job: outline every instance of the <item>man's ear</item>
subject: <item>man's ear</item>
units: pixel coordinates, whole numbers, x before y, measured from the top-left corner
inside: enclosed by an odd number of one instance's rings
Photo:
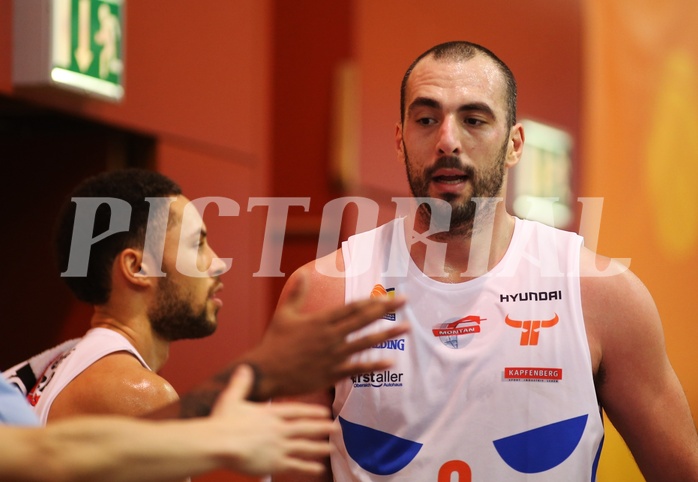
[[[148,264],[144,258],[143,251],[138,249],[128,248],[118,254],[115,263],[114,269],[118,270],[119,272],[128,283],[143,287],[152,285],[155,281],[153,277],[148,274],[152,270],[152,266],[147,266]]]
[[[512,127],[511,126],[507,150],[506,162],[505,165],[510,168],[516,165],[521,158],[523,150],[525,137],[523,127],[521,123],[518,123]]]
[[[404,144],[403,139],[402,124],[399,122],[396,123],[395,142],[398,159],[403,165],[405,163]]]

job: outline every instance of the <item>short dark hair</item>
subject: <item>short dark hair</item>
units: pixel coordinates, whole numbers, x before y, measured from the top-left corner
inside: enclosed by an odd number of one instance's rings
[[[102,173],[85,180],[76,187],[64,202],[58,216],[55,232],[55,242],[56,258],[60,274],[68,269],[77,204],[71,200],[77,197],[108,197],[120,199],[130,204],[132,210],[128,231],[114,233],[95,243],[91,247],[86,276],[67,276],[62,278],[78,299],[94,305],[104,304],[108,301],[111,290],[111,271],[114,260],[121,251],[128,248],[144,248],[150,204],[145,201],[145,197],[162,197],[180,195],[182,190],[175,182],[160,173],[139,169],[127,169]],[[110,227],[111,211],[107,205],[102,205],[96,211],[92,237],[104,232]]]
[[[468,60],[474,57],[478,54],[482,54],[494,61],[504,76],[507,89],[506,95],[507,107],[507,121],[509,126],[513,126],[516,122],[517,85],[513,74],[507,65],[492,52],[488,49],[482,46],[471,42],[463,41],[451,41],[434,46],[417,57],[409,67],[406,72],[401,83],[400,98],[401,123],[404,123],[407,82],[415,66],[424,58],[432,54],[435,60],[441,59],[459,61]]]

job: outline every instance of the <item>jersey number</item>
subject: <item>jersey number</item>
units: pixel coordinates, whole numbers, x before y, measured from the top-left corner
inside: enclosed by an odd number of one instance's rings
[[[471,470],[468,464],[459,460],[451,460],[442,465],[438,474],[438,482],[453,482],[452,475],[455,473],[458,477],[455,482],[472,482],[472,477]]]

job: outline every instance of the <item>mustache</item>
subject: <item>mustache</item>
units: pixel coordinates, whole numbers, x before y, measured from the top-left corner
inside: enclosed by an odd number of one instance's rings
[[[216,276],[215,281],[216,281],[214,285],[209,289],[209,297],[210,297],[217,293],[218,291],[223,289],[223,284]]]
[[[463,165],[457,156],[440,156],[433,165],[426,169],[424,174],[426,179],[432,178],[435,172],[440,169],[457,169],[463,171],[464,175],[472,179],[476,173],[474,167],[467,165]]]

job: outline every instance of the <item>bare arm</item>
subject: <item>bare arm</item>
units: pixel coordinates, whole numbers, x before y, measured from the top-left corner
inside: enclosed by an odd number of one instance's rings
[[[326,437],[331,428],[327,410],[323,407],[300,404],[284,404],[273,406],[244,401],[253,382],[253,373],[247,368],[239,370],[215,406],[210,418],[181,421],[153,422],[121,417],[79,417],[61,421],[40,429],[0,427],[0,481],[49,481],[53,482],[99,480],[106,482],[130,481],[137,482],[169,480],[202,473],[213,469],[224,468],[252,475],[291,470],[312,476],[322,470],[322,464],[311,459],[325,456],[329,451],[328,443],[316,440]]]
[[[594,276],[581,279],[585,319],[591,326],[592,356],[598,360],[597,390],[601,403],[609,418],[625,440],[647,481],[698,481],[698,438],[686,397],[666,354],[660,318],[652,297],[640,280],[629,271],[610,266],[617,271],[613,276]]]

